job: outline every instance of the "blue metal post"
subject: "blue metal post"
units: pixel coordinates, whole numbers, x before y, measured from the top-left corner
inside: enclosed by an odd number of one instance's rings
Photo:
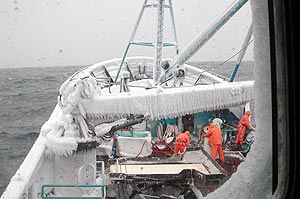
[[[120,72],[124,62],[125,58],[127,55],[129,48],[131,44],[130,42],[131,42],[134,37],[136,32],[141,19],[143,14],[148,0],[145,0],[143,4],[142,9],[140,11],[138,18],[136,22],[132,33],[130,37],[129,42],[126,49],[121,62],[119,66],[119,68],[114,82],[117,82],[119,75]]]
[[[235,77],[237,72],[240,65],[240,63],[236,63],[234,69],[232,73],[229,81],[232,82],[233,82],[233,81]]]
[[[118,79],[119,75],[120,72],[123,64],[125,60],[127,54],[130,46],[131,44],[132,43],[128,43],[127,47],[124,54],[120,63],[119,68],[117,72],[117,74],[115,78],[115,81],[114,82],[116,83]]]
[[[80,196],[76,197],[72,196],[73,197],[67,196],[46,196],[45,193],[45,188],[100,188],[102,189],[102,193],[104,193],[104,191],[105,185],[91,184],[92,185],[86,184],[69,185],[63,184],[48,184],[46,185],[42,185],[41,196],[42,199],[104,199],[104,196]]]
[[[242,46],[241,49],[241,51],[237,59],[235,67],[232,73],[229,81],[232,82],[233,82],[234,79],[241,63],[242,59],[244,56],[250,40],[252,35],[252,22],[249,28],[246,36]]]

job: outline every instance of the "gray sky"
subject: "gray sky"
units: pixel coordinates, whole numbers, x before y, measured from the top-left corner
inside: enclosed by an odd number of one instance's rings
[[[144,0],[0,0],[0,67],[70,66],[75,65],[88,65],[109,59],[123,56],[127,43]],[[235,0],[172,0],[179,45],[181,49],[191,40],[204,29]],[[251,21],[251,10],[249,2],[193,57],[188,61],[224,61],[237,52],[241,46]],[[156,16],[156,11],[147,9],[140,28],[137,33],[136,39],[150,41],[155,31],[154,27]],[[132,46],[128,55],[147,55],[154,52],[154,48]],[[252,43],[243,60],[253,60]],[[165,57],[175,57],[174,49],[169,47],[164,52]],[[169,42],[172,38],[168,26],[168,20],[166,23],[165,37]],[[170,16],[166,12],[166,17]]]

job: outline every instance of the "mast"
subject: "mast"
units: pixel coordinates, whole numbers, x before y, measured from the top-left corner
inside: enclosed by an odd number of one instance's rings
[[[244,56],[250,41],[252,34],[253,30],[252,32],[252,23],[251,23],[246,36],[243,44],[241,48],[241,52],[240,52],[238,57],[236,61],[235,67],[232,73],[229,81],[232,82],[233,82],[233,81],[235,77],[242,60]]]
[[[157,11],[157,30],[155,48],[155,54],[153,66],[153,83],[156,85],[158,81],[158,79],[160,75],[161,68],[160,67],[160,63],[162,59],[162,54],[163,38],[164,20],[164,11],[163,7],[164,3],[164,0],[158,0]]]
[[[211,37],[215,35],[215,34],[234,14],[238,12],[238,10],[249,0],[236,0],[227,10],[208,26],[208,28],[202,32],[185,47],[174,59],[171,64],[171,65],[164,75],[161,75],[158,80],[162,85],[166,80],[172,78],[172,72],[175,67],[183,65],[186,61],[194,55]]]
[[[148,3],[148,0],[145,0],[136,22],[128,43],[118,69],[117,74],[114,81],[115,83],[118,81],[119,75],[126,58],[128,52],[131,45],[136,45],[150,47],[155,47],[154,51],[155,57],[154,55],[153,72],[153,78],[154,84],[158,84],[158,79],[160,76],[161,71],[160,62],[161,62],[163,53],[162,52],[163,47],[175,47],[176,53],[177,55],[179,51],[176,32],[175,25],[173,10],[173,6],[172,5],[171,0],[157,0],[157,3],[154,4]],[[157,8],[157,21],[156,38],[155,42],[143,41],[135,41],[134,38],[140,23],[143,15],[146,8]],[[165,8],[169,9],[170,13],[172,32],[174,36],[174,42],[164,42],[163,40],[164,18],[165,20],[164,10]],[[165,2],[168,1],[168,4]]]

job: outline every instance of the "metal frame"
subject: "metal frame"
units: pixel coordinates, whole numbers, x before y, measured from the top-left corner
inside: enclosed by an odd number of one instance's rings
[[[175,26],[175,22],[174,17],[173,8],[171,0],[157,0],[157,4],[148,4],[148,0],[145,0],[144,2],[141,10],[132,32],[127,46],[125,50],[124,54],[120,63],[118,71],[114,82],[116,83],[119,77],[119,74],[125,61],[128,52],[131,45],[134,45],[150,47],[155,47],[155,55],[153,73],[153,79],[156,84],[160,75],[160,62],[162,58],[162,48],[165,47],[175,47],[176,54],[178,54],[179,53],[177,37]],[[145,10],[145,8],[157,8],[157,31],[156,40],[155,42],[141,41],[135,41],[133,40],[140,23]],[[163,42],[164,10],[165,8],[170,9],[170,14],[172,31],[174,38],[174,42]],[[168,1],[168,4],[165,3],[165,1]]]

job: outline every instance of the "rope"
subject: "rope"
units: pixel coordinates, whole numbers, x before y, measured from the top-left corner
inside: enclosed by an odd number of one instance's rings
[[[250,42],[251,44],[254,40],[253,38],[249,43],[242,48],[236,53],[223,62],[217,65],[216,67],[220,66],[224,64],[230,60],[234,57],[236,56],[243,50],[247,47],[248,47],[249,44],[250,46]]]
[[[159,152],[162,153],[167,157],[169,157],[173,155],[165,152],[164,151],[164,150],[159,148],[156,144],[157,143],[152,142],[152,144],[153,148],[156,148],[152,150],[155,150],[155,152]],[[172,153],[174,153],[174,149],[168,144],[164,142],[162,143],[166,146],[167,146],[168,149],[171,150]]]
[[[138,158],[141,153],[143,150],[144,146],[147,142],[146,139],[143,143],[141,148],[139,152],[135,157],[136,158]],[[126,157],[122,155],[119,150],[117,146],[114,148],[113,149],[117,151],[120,157]]]
[[[143,144],[141,150],[140,148],[140,152],[137,154],[136,158],[140,155],[143,149],[145,144],[147,141],[145,140]]]
[[[251,40],[251,41],[237,52],[230,57],[228,59],[221,63],[215,66],[216,67],[218,67],[226,63],[234,57],[238,55],[240,52],[248,47],[248,45],[254,41],[254,39]],[[195,83],[200,79],[202,72],[199,74],[199,76],[196,82]],[[191,74],[190,75],[186,75],[186,76],[190,76],[195,74]]]

